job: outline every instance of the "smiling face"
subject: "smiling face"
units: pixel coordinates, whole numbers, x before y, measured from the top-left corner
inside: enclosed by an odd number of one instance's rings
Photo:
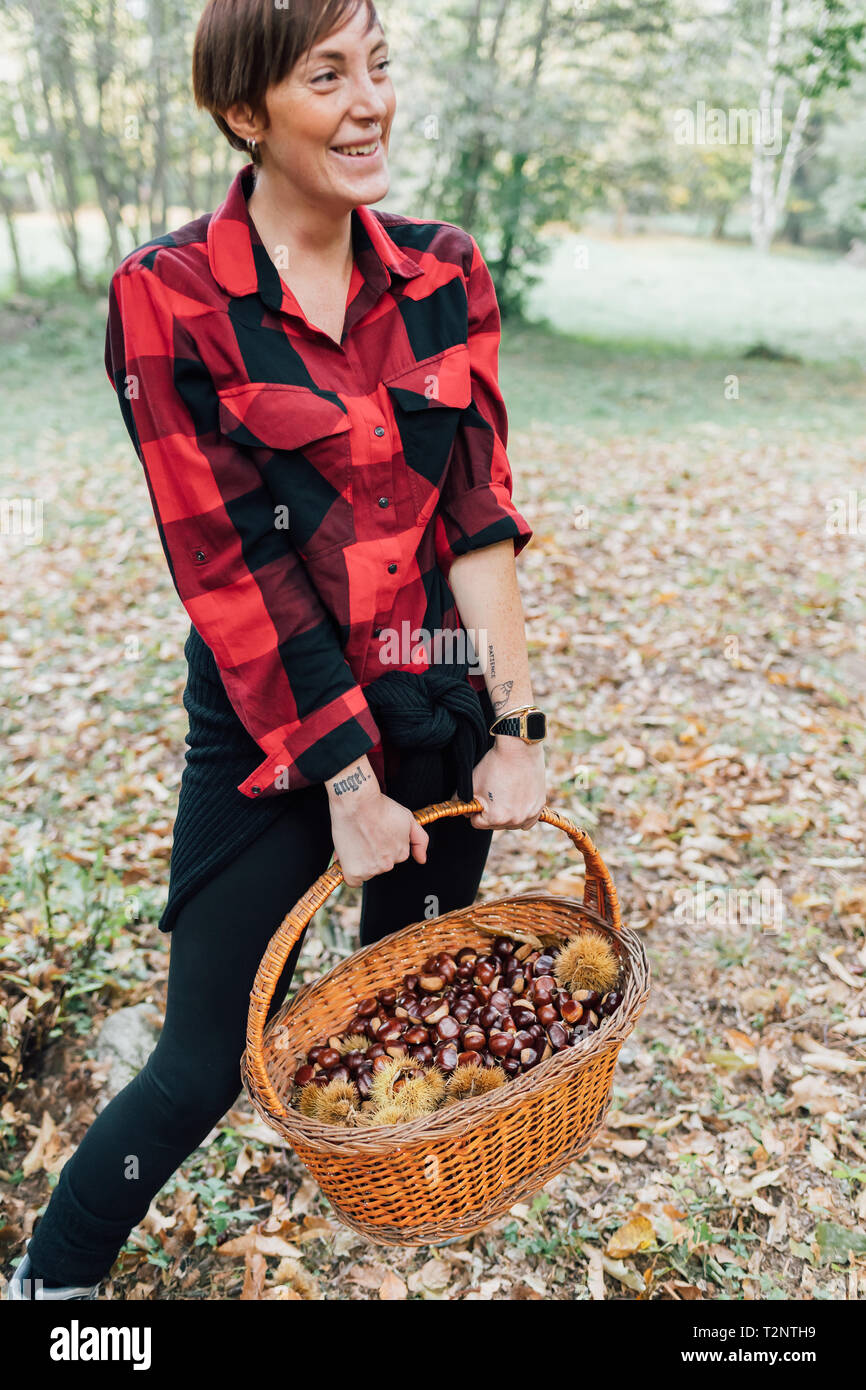
[[[387,194],[390,184],[386,153],[397,99],[388,72],[388,46],[379,23],[367,32],[368,16],[367,7],[361,4],[350,21],[318,41],[281,82],[272,85],[265,94],[265,112],[254,118],[248,106],[237,106],[225,112],[225,120],[243,139],[254,137],[261,147],[263,169],[277,171],[305,201],[314,206],[327,205],[336,214],[348,213],[354,206],[376,202]]]

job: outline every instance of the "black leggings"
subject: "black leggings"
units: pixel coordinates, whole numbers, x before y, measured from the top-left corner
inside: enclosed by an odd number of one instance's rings
[[[234,1104],[242,1087],[238,1062],[245,1046],[249,994],[265,948],[284,915],[327,867],[333,851],[327,793],[322,784],[287,794],[287,812],[183,906],[171,935],[166,1011],[161,1035],[145,1066],[97,1117],[62,1170],[44,1215],[36,1224],[29,1248],[35,1276],[63,1284],[94,1284],[105,1278],[132,1229],[143,1219],[154,1196]],[[430,823],[427,863],[421,866],[412,858],[364,883],[360,923],[361,945],[367,945],[414,921],[471,904],[475,900],[493,833],[472,827],[466,815]],[[452,796],[441,763],[439,773],[425,786],[418,786],[411,810]],[[289,956],[268,1016],[285,1001],[303,938]]]

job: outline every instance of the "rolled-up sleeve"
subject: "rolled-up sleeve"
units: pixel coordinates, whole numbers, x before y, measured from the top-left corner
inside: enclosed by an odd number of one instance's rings
[[[516,557],[532,537],[532,528],[512,501],[513,478],[507,453],[508,422],[506,408],[499,388],[498,369],[501,322],[493,281],[474,238],[469,237],[473,254],[466,282],[469,318],[467,345],[469,350],[472,398],[461,417],[438,506],[435,531],[437,560],[446,578],[456,557],[512,537]]]
[[[381,737],[361,688],[343,656],[335,623],[323,604],[286,532],[275,525],[275,506],[252,455],[220,434],[217,422],[218,398],[187,326],[172,311],[172,292],[147,265],[125,262],[115,272],[110,285],[105,354],[106,371],[118,397],[123,418],[144,470],[160,538],[174,586],[194,626],[214,655],[227,696],[245,728],[262,749],[265,759],[237,789],[247,796],[266,796],[321,782],[375,746]]]

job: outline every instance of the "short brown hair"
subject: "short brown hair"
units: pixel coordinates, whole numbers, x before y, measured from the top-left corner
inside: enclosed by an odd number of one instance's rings
[[[246,152],[246,142],[232,131],[221,113],[237,102],[247,102],[256,113],[261,110],[267,88],[285,78],[299,60],[312,46],[344,22],[348,22],[363,4],[369,15],[368,32],[380,21],[372,0],[289,0],[284,8],[274,0],[208,0],[197,27],[192,56],[193,95],[198,106],[207,109],[233,148]],[[256,163],[262,162],[258,148],[252,157]]]

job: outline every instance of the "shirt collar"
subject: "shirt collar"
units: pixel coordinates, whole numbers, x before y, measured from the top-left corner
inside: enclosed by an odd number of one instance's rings
[[[211,216],[207,233],[207,252],[211,271],[215,279],[231,296],[242,296],[258,293],[268,307],[278,310],[293,298],[285,287],[257,232],[248,211],[247,200],[254,187],[254,165],[248,164],[238,171],[223,202]],[[377,296],[390,287],[392,274],[408,279],[423,274],[423,270],[394,243],[382,224],[368,206],[360,205],[352,210],[352,235],[356,261],[369,288],[376,291]]]

